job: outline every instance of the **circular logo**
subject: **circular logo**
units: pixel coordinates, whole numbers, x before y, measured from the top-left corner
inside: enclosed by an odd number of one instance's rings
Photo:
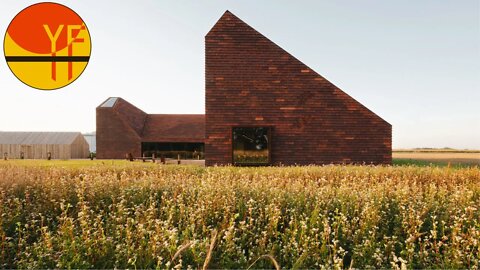
[[[32,5],[26,8],[16,15],[8,27],[4,40],[4,54],[9,68],[20,81],[34,88],[42,90],[54,90],[70,84],[80,76],[86,67],[90,58],[91,48],[90,36],[86,25],[79,15],[69,8],[61,4],[46,2]]]

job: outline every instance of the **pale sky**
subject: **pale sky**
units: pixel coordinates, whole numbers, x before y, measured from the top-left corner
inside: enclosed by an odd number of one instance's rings
[[[82,76],[67,87],[54,91],[41,91],[26,86],[11,73],[5,61],[0,61],[0,131],[73,131],[90,132],[95,130],[95,108],[109,96],[120,96],[148,113],[204,113],[204,36],[227,9],[393,125],[393,148],[442,147],[480,149],[480,0],[426,1],[277,1],[197,1],[103,1],[83,0],[79,1],[57,1],[76,11],[88,25],[92,41],[92,58]],[[2,0],[0,4],[0,31],[2,38],[13,16],[36,1]]]

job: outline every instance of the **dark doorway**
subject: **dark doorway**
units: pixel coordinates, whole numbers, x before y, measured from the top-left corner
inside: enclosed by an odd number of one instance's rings
[[[177,142],[173,143],[155,142],[142,142],[142,154],[148,157],[152,157],[153,153],[157,157],[171,158],[178,159],[176,158],[185,159],[204,159],[204,143],[191,143]]]

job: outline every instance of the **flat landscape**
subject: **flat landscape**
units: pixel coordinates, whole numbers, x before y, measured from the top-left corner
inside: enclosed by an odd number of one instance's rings
[[[416,150],[408,149],[406,150],[394,150],[393,155],[393,159],[399,163],[411,161],[412,162],[418,161],[422,163],[430,163],[442,165],[467,165],[480,166],[480,151],[470,150],[461,150],[447,149],[443,150],[439,149],[418,149]]]
[[[480,268],[480,168],[475,166],[460,167],[403,165],[399,166],[328,166],[244,168],[161,165],[143,162],[74,160],[64,161],[0,160],[0,267],[7,268],[289,268]]]

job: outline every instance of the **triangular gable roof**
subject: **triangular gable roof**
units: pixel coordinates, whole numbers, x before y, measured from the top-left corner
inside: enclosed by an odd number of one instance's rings
[[[111,110],[115,113],[126,128],[136,136],[140,138],[141,136],[147,114],[137,107],[120,97],[109,97],[97,107],[97,109],[104,110]]]
[[[332,83],[319,74],[288,52],[236,16],[231,12],[227,10],[206,35],[206,42],[208,42],[208,36],[214,36],[219,32],[227,40],[231,39],[233,35],[243,35],[244,38],[250,37],[254,37],[258,38],[258,42],[269,42],[276,50],[280,51],[289,57],[293,61],[297,62],[297,64],[304,66],[301,72],[310,73],[315,75],[317,81],[323,85],[319,90],[324,90],[328,88],[326,85],[335,90],[332,92],[333,96],[337,96],[341,99],[346,100],[345,107],[349,110],[356,111],[362,114],[366,117],[380,121],[390,126],[392,126],[389,123],[359,102]],[[244,49],[253,49],[251,48],[241,48]]]

